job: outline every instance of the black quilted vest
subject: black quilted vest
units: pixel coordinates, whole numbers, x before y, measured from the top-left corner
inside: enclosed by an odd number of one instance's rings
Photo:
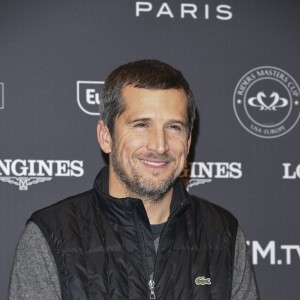
[[[174,186],[170,217],[161,235],[158,251],[156,256],[150,225],[142,201],[130,198],[118,199],[111,197],[105,192],[108,188],[108,178],[107,169],[103,169],[97,177],[92,190],[69,198],[34,213],[29,219],[39,226],[49,244],[56,262],[61,287],[62,299],[82,300],[87,299],[137,300],[148,299],[171,300],[207,299],[214,300],[229,300],[231,296],[234,253],[237,222],[233,216],[222,208],[199,198],[188,195],[182,183],[178,181]]]

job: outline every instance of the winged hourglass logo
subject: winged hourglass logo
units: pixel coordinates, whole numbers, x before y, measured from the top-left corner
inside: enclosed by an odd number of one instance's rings
[[[42,182],[49,181],[53,178],[51,177],[0,177],[0,179],[3,183],[4,182],[16,185],[20,188],[18,189],[23,191],[28,190],[28,186],[32,185],[33,184],[37,184]]]
[[[239,162],[199,162],[193,161],[195,162],[187,162],[187,163],[180,177],[185,185],[187,190],[193,187],[204,184],[212,182],[212,180],[217,179],[240,179],[242,176],[242,164]]]
[[[44,182],[51,181],[53,177],[79,177],[83,176],[84,172],[83,165],[83,161],[79,160],[42,160],[28,159],[30,160],[22,159],[7,159],[1,160],[0,158],[0,181],[14,185],[19,187],[19,191],[28,191],[29,186],[40,183]]]

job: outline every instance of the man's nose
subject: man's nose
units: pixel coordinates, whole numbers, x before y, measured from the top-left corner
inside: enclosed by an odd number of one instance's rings
[[[149,135],[148,144],[147,143],[147,148],[149,151],[153,151],[157,153],[158,154],[162,154],[167,152],[168,150],[169,152],[169,147],[168,138],[166,132],[162,129],[154,128]]]

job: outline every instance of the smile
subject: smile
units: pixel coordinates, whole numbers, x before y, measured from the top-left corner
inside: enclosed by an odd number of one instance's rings
[[[140,161],[147,165],[155,167],[159,167],[164,166],[168,164],[168,162],[158,162],[146,160],[140,159]]]

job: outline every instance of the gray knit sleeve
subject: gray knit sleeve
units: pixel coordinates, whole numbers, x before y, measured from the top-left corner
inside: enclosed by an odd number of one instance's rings
[[[49,246],[40,230],[34,223],[30,222],[26,227],[19,241],[17,248],[12,271],[9,292],[9,300],[36,300],[40,299],[47,300],[56,300],[61,299],[60,285],[59,282],[56,265]]]
[[[235,248],[234,267],[232,289],[232,295],[231,300],[258,300],[259,298],[258,294],[254,275],[251,262],[249,252],[246,243],[245,239],[244,234],[239,226],[237,233]]]

